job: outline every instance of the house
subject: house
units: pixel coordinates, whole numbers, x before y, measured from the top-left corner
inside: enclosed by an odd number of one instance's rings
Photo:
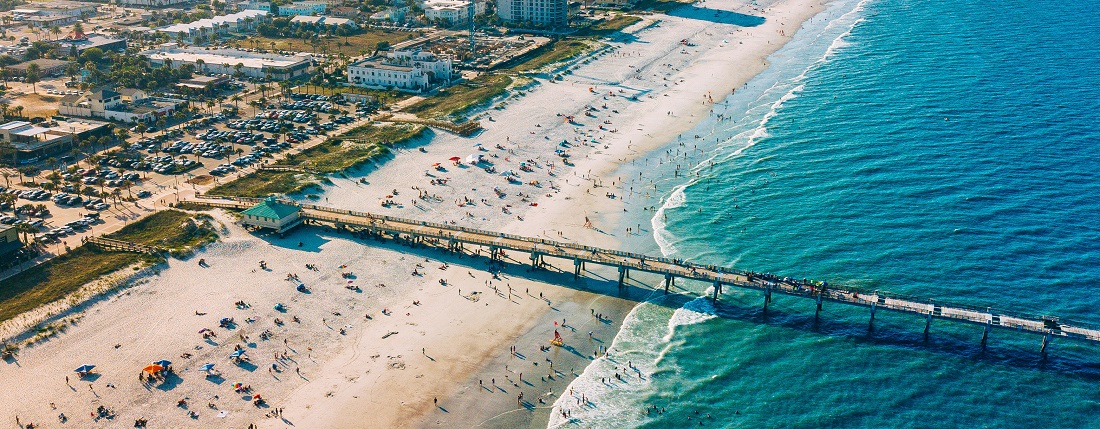
[[[102,88],[79,95],[67,95],[60,100],[59,113],[63,115],[101,118],[125,122],[152,122],[160,117],[172,114],[178,107],[187,102],[184,100],[155,97],[150,97],[142,90],[130,88],[125,88],[117,91],[110,89]]]
[[[445,57],[438,57],[430,52],[420,51],[397,51],[389,53],[384,57],[371,57],[349,65],[347,72],[348,82],[352,85],[376,89],[395,89],[418,92],[429,90],[434,86],[450,84],[453,71],[452,59]]]
[[[242,212],[241,223],[246,226],[251,226],[262,229],[270,229],[274,230],[278,233],[282,233],[301,223],[301,209],[297,206],[280,202],[273,197],[268,197],[256,205]]]

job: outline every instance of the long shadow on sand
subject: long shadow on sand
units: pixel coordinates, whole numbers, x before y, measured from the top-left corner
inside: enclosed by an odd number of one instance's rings
[[[989,348],[982,349],[977,339],[962,339],[957,328],[971,326],[938,321],[931,339],[925,337],[919,326],[921,320],[881,311],[877,323],[881,328],[869,329],[863,310],[848,306],[834,305],[823,311],[821,317],[815,317],[812,301],[777,298],[787,304],[804,302],[805,311],[782,308],[775,304],[765,310],[760,304],[764,300],[758,293],[731,288],[714,305],[714,314],[724,319],[771,326],[853,341],[857,344],[867,344],[907,349],[917,352],[928,352],[990,364],[1070,374],[1083,379],[1100,381],[1100,363],[1094,360],[1097,348],[1076,341],[1043,359],[1036,350],[1022,350],[1012,347],[997,348],[995,343],[1020,344],[1021,339],[1038,343],[1040,337],[1005,331],[993,331]],[[657,287],[663,287],[662,278],[653,275],[641,274],[629,279],[621,289],[614,279],[600,276],[597,272],[583,272],[581,278],[574,280],[572,272],[549,265],[545,268],[533,269],[523,260],[507,259],[491,264],[502,280],[518,278],[660,306],[675,310],[698,298],[698,292],[686,289],[680,284],[672,287],[668,296]],[[489,270],[489,258],[468,253],[452,253],[443,248],[410,243],[399,239],[360,238],[347,231],[336,231],[329,227],[310,226],[296,230],[287,240],[306,239],[310,236],[343,239],[412,256],[411,261],[426,257],[454,266],[458,274],[464,269]],[[573,264],[546,258],[551,263]],[[899,328],[898,320],[911,329]],[[515,255],[524,260],[525,255]]]
[[[665,14],[676,17],[688,19],[698,20],[743,27],[755,27],[763,24],[767,20],[762,17],[744,14],[736,12],[700,7],[692,5],[687,5],[673,9]]]

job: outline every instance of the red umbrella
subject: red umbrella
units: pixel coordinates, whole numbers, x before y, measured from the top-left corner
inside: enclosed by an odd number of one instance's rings
[[[456,156],[454,157],[449,158],[450,161],[454,161],[456,162],[461,160],[461,158]]]

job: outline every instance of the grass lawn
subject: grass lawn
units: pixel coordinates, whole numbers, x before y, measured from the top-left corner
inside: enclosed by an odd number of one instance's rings
[[[485,103],[495,96],[503,93],[512,82],[510,77],[502,75],[483,75],[473,80],[444,89],[438,93],[404,109],[405,112],[413,113],[425,119],[438,118],[453,115],[461,115],[470,109]]]
[[[604,37],[621,30],[640,21],[641,17],[619,14],[614,17],[600,22],[600,23],[578,30],[575,36],[582,37]]]
[[[301,39],[289,38],[272,38],[257,36],[241,42],[241,47],[252,47],[254,40],[256,48],[271,49],[271,43],[275,42],[274,49],[279,50],[310,52],[344,53],[349,56],[358,56],[373,53],[379,42],[387,42],[392,45],[421,36],[422,32],[406,32],[375,30],[371,30],[362,34],[347,37],[346,43],[344,37],[335,37],[322,39],[322,43],[315,46]]]
[[[424,130],[424,126],[376,126],[368,124],[356,128],[340,136],[332,138],[299,154],[291,155],[275,164],[302,167],[328,174],[340,172],[359,165],[388,153],[388,146],[420,136]]]
[[[62,298],[97,278],[139,262],[155,263],[160,260],[153,256],[121,252],[106,252],[85,244],[65,254],[4,280],[0,285],[0,321],[8,320],[22,313]],[[156,213],[106,236],[110,238],[175,249],[181,249],[215,239],[216,235],[212,230],[201,228],[189,231],[179,226],[194,215],[179,211],[168,210]]]
[[[561,62],[574,57],[590,49],[591,46],[582,41],[574,40],[562,40],[543,47],[536,51],[535,55],[520,63],[507,69],[516,72],[526,72],[539,69],[547,65]]]
[[[208,194],[248,197],[265,197],[272,194],[287,194],[301,191],[313,185],[317,182],[316,178],[310,174],[294,172],[270,171],[259,170],[248,174],[232,181],[221,184],[209,190]]]
[[[353,129],[342,135],[333,137],[299,154],[290,155],[287,159],[280,160],[273,165],[299,167],[324,174],[333,174],[357,166],[388,153],[388,147],[419,136],[424,132],[425,126],[376,126],[368,124]],[[274,194],[289,194],[299,192],[319,182],[320,176],[307,173],[259,170],[211,189],[208,194],[247,197],[264,197]]]
[[[210,217],[204,214],[196,215],[176,210],[166,210],[154,214],[128,225],[116,232],[106,236],[110,238],[173,250],[183,250],[216,239],[216,233],[212,229],[204,228],[197,228],[189,230],[180,226],[190,223],[190,219],[204,220]]]

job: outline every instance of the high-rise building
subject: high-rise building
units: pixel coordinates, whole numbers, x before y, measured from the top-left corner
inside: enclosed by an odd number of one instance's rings
[[[568,0],[498,0],[496,13],[505,22],[518,25],[528,25],[540,27],[563,28],[568,25]]]

